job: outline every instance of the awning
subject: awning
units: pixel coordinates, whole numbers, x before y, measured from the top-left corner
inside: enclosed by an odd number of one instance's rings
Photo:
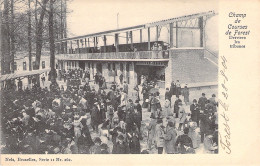
[[[0,82],[12,79],[23,77],[35,75],[41,74],[45,72],[50,71],[50,68],[46,68],[48,69],[35,70],[22,72],[20,73],[14,73],[3,75],[1,76],[0,81]]]

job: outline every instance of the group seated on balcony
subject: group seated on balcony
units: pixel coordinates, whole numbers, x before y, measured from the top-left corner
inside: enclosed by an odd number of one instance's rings
[[[102,46],[94,47],[78,48],[72,49],[74,48],[69,48],[68,51],[69,54],[82,53],[97,53],[112,52],[116,52],[116,48],[114,44],[112,45]],[[129,52],[144,51],[148,51],[148,42],[143,42],[141,43],[125,44],[121,44],[118,46],[119,52]],[[150,50],[159,50],[157,51],[163,50],[167,50],[168,48],[168,46],[164,44],[166,43],[162,41],[153,41],[155,42],[150,42]],[[63,53],[62,49],[58,49],[58,53]]]

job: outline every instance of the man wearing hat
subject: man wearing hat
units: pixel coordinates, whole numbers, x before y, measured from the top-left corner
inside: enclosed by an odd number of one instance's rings
[[[94,131],[98,132],[98,126],[101,122],[100,111],[100,107],[98,102],[96,98],[94,101],[94,105],[92,109],[91,116],[91,124],[93,128]]]
[[[207,102],[207,98],[205,97],[205,93],[202,93],[202,96],[199,98],[198,103],[201,109],[201,110],[205,110],[205,106]]]
[[[129,154],[130,151],[129,148],[128,144],[125,142],[124,141],[124,137],[121,135],[119,135],[118,138],[118,142],[115,144],[114,144],[112,152],[114,154]]]

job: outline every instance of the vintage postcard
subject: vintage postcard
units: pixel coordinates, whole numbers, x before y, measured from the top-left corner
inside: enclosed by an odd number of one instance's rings
[[[260,1],[192,0],[145,0],[139,1],[105,0],[1,0],[0,48],[1,52],[1,115],[0,162],[2,166],[17,165],[208,165],[260,165],[259,155],[260,151],[258,130],[260,126],[260,107],[259,103],[260,81],[259,35]]]

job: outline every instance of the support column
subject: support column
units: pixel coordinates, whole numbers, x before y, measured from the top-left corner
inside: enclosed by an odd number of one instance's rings
[[[123,81],[127,81],[127,77],[126,64],[128,62],[123,62]]]
[[[178,39],[179,41],[178,36],[178,22],[176,22],[176,48],[180,47],[178,45]]]
[[[131,40],[130,38],[131,45],[131,49],[133,49],[133,34],[131,30],[130,32],[130,36]]]
[[[120,34],[115,34],[115,42],[116,52],[119,52],[119,45],[118,47],[119,43],[118,36]]]
[[[93,80],[94,78],[93,71],[92,67],[93,63],[92,61],[88,62],[90,63],[89,74],[90,72],[90,80]]]
[[[129,36],[128,37],[128,32],[126,32],[126,44],[128,44]]]
[[[70,50],[71,49],[70,53],[73,54],[73,53],[72,40],[71,42],[70,40],[70,48],[71,46]]]
[[[85,47],[85,52],[88,53],[87,48],[87,41],[85,37],[84,41]]]
[[[134,89],[135,85],[137,85],[137,73],[135,71],[135,64],[134,62],[130,62],[129,69],[129,87],[130,91],[128,92],[129,98],[130,96],[133,100],[137,100],[136,99],[133,92],[135,92],[131,89]]]
[[[159,39],[159,28],[160,27],[156,26],[156,41],[160,40]]]
[[[142,29],[140,29],[140,43],[142,43]]]
[[[96,48],[96,37],[94,37],[94,48]]]
[[[148,27],[148,50],[149,52],[151,48],[150,45],[150,27]]]
[[[108,69],[108,63],[102,63],[102,74],[105,78],[106,82],[110,81],[109,80]]]
[[[94,69],[94,74],[93,72],[94,76],[97,72],[97,63],[93,62],[94,67],[93,71]]]
[[[205,35],[204,22],[203,17],[200,17],[199,20],[200,35],[200,47],[205,47],[205,40],[204,39]]]
[[[104,35],[104,52],[106,52],[106,35]]]
[[[78,52],[77,52],[79,55],[80,51],[79,44],[79,40],[77,40],[77,44]]]
[[[176,52],[174,56],[174,52],[171,50],[169,50],[169,59],[168,63],[165,68],[165,88],[170,88],[171,84],[171,83],[173,80],[174,79],[176,79],[175,80],[179,78],[175,78],[173,76],[174,70],[175,72],[174,63],[174,59],[175,61],[174,57],[176,57]]]
[[[170,48],[173,48],[173,23],[170,23],[169,25],[169,29],[170,43]]]
[[[85,71],[88,70],[88,62],[85,62],[85,70],[84,68]]]
[[[115,71],[117,74],[116,79],[115,79],[118,84],[120,84],[120,80],[119,77],[121,73],[120,68],[120,63],[117,63],[116,61],[115,66],[115,70],[117,71]]]

